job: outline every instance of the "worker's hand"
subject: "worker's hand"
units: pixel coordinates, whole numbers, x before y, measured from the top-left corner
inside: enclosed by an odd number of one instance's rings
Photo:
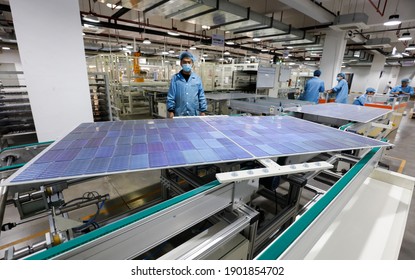
[[[174,116],[174,112],[168,112],[169,114],[169,118],[173,118]]]
[[[201,116],[205,116],[205,112],[201,112],[200,115]]]

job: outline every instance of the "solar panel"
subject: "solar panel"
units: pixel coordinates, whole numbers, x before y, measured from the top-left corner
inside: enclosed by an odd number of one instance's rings
[[[307,114],[320,116],[357,122],[362,123],[367,123],[374,120],[379,118],[391,112],[391,110],[386,109],[369,107],[365,106],[361,106],[348,104],[332,103],[324,103],[326,104],[310,105],[305,105],[301,107],[286,108],[285,111],[289,111],[303,113]]]
[[[195,117],[168,119],[88,123],[79,126],[63,138],[50,146],[10,177],[5,183],[9,185],[31,182],[46,182],[81,177],[86,177],[144,170],[189,166],[283,156],[331,151],[356,149],[383,146],[389,146],[390,144],[303,120],[287,116],[236,117],[216,116],[214,117]]]

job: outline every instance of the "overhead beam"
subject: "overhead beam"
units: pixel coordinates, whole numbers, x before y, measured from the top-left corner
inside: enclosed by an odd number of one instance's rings
[[[116,19],[122,16],[128,12],[129,11],[131,10],[128,8],[122,7],[124,8],[122,8],[112,15],[111,18]]]

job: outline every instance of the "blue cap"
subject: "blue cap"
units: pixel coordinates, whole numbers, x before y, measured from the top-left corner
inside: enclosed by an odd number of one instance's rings
[[[405,83],[409,83],[409,79],[407,78],[405,78],[401,80],[402,83],[407,82]]]
[[[346,77],[345,73],[341,72],[342,73],[338,73],[337,76],[341,76],[342,78],[346,78]]]
[[[370,87],[369,86],[366,90],[366,92],[374,92],[375,94],[376,90],[374,88]]]
[[[319,77],[321,75],[321,71],[319,70],[315,70],[313,75]]]
[[[185,51],[181,53],[179,57],[180,61],[185,58],[190,58],[194,63],[195,58],[194,60],[194,56],[189,52]]]

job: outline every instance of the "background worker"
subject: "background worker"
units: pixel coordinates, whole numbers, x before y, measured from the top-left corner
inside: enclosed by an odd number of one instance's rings
[[[317,104],[320,94],[320,92],[324,92],[325,88],[324,87],[324,81],[323,81],[319,78],[321,74],[321,70],[315,70],[313,74],[313,78],[309,79],[306,83],[306,84],[304,88],[304,94],[298,99],[313,102]]]
[[[374,88],[370,87],[368,88],[367,88],[365,93],[358,97],[354,100],[353,104],[356,105],[364,106],[367,101],[368,97],[374,95],[376,91]]]
[[[346,76],[344,73],[339,73],[338,75],[337,73],[337,78],[338,84],[334,87],[326,92],[331,93],[336,93],[336,97],[335,102],[338,103],[342,103],[347,104],[348,102],[348,93],[349,89],[347,81],[345,80]]]
[[[401,84],[400,86],[396,86],[391,90],[390,94],[393,95],[403,96],[408,95],[413,95],[414,93],[414,89],[410,86],[409,85],[409,79],[407,78],[405,78],[401,80]]]
[[[201,78],[191,70],[194,64],[194,56],[189,52],[186,51],[181,53],[179,57],[182,70],[178,73],[172,76],[170,86],[167,97],[167,103],[168,117],[172,118],[175,116],[204,116],[207,109],[207,104]]]

